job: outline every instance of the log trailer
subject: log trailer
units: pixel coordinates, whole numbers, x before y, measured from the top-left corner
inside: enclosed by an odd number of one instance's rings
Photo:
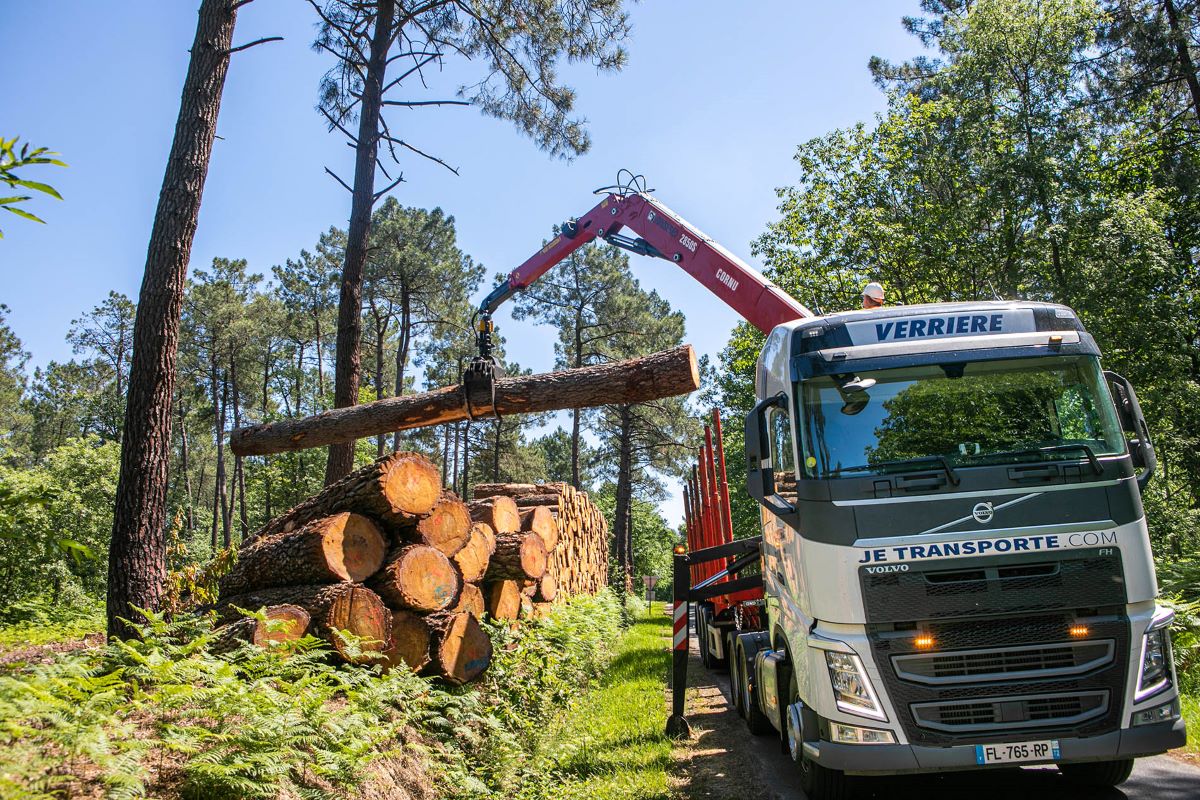
[[[1125,378],[1101,369],[1099,348],[1071,308],[1028,300],[906,305],[817,316],[651,196],[639,182],[603,189],[601,202],[561,231],[487,296],[478,310],[478,354],[469,371],[486,383],[494,373],[491,312],[580,247],[595,240],[675,263],[766,335],[755,378],[757,404],[745,419],[746,490],[760,505],[761,531],[735,531],[729,526],[721,448],[707,443],[695,481],[687,487],[690,550],[674,556],[674,658],[670,734],[687,734],[684,709],[691,603],[705,661],[729,663],[734,705],[753,733],[777,735],[796,763],[802,788],[813,798],[844,797],[859,776],[1056,764],[1066,777],[1090,785],[1116,785],[1129,776],[1135,757],[1164,752],[1185,742],[1168,628],[1173,613],[1156,604],[1157,585],[1141,496],[1157,462],[1135,391]]]

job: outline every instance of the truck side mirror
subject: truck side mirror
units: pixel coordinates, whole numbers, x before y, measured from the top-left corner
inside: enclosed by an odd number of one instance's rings
[[[1140,489],[1144,490],[1157,465],[1157,458],[1151,440],[1148,427],[1132,384],[1124,377],[1112,371],[1105,371],[1104,374],[1109,384],[1118,415],[1124,432],[1133,436],[1128,441],[1134,465],[1141,470],[1136,477]]]
[[[768,411],[773,408],[787,408],[787,396],[780,393],[758,402],[746,419],[745,428],[745,451],[747,463],[746,487],[749,494],[776,514],[794,513],[795,508],[777,493],[774,470],[771,462],[770,429],[766,419]]]

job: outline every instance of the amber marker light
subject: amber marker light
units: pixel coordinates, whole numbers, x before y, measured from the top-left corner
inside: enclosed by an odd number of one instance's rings
[[[920,635],[914,639],[914,644],[916,648],[925,650],[934,647],[935,641],[933,637],[929,635]]]
[[[1074,638],[1083,638],[1089,636],[1089,629],[1086,625],[1080,624],[1074,624],[1070,626],[1069,631],[1070,636]]]
[[[682,544],[676,544],[673,549],[674,554],[679,555],[686,554],[687,550],[686,545]]]

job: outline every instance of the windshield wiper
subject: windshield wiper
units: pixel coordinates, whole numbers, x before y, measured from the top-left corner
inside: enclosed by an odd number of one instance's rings
[[[1018,450],[997,452],[984,454],[981,458],[1004,457],[1018,457],[1030,455],[1043,456],[1054,453],[1082,452],[1086,457],[1095,474],[1099,475],[1103,473],[1103,469],[1093,449],[1089,445],[1081,443],[1064,444]]]
[[[887,467],[893,467],[916,466],[926,464],[936,464],[944,470],[952,485],[956,486],[960,484],[960,478],[946,457],[941,455],[931,455],[929,456],[919,457],[846,467],[841,467],[831,470],[831,474],[838,474],[846,472],[855,472]]]

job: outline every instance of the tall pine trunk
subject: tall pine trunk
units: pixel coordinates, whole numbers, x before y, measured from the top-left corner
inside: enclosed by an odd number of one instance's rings
[[[395,19],[395,0],[378,0],[363,90],[356,148],[356,165],[339,304],[336,349],[334,406],[340,408],[355,405],[358,400],[361,360],[360,345],[363,272],[368,252],[372,208],[374,204],[374,181],[377,161],[382,90]],[[325,477],[326,486],[350,473],[354,464],[354,442],[330,445]]]
[[[140,619],[134,607],[157,611],[164,595],[167,567],[165,543],[166,499],[179,331],[186,275],[213,144],[236,18],[237,0],[202,0],[172,143],[152,227],[134,324],[132,356],[122,439],[121,459],[108,564],[107,633],[126,639],[136,633],[122,619]]]
[[[621,405],[619,409],[619,445],[618,468],[614,517],[614,553],[618,574],[615,578],[618,588],[622,588],[626,591],[632,591],[631,523],[632,487],[632,439],[633,417],[630,405]]]
[[[399,397],[404,394],[405,375],[411,338],[411,296],[407,285],[402,279],[401,288],[401,301],[400,320],[395,365],[395,389],[394,396]],[[393,434],[392,446],[394,451],[399,451],[401,447],[401,432],[397,431]],[[444,467],[443,468],[443,483],[445,482]]]

